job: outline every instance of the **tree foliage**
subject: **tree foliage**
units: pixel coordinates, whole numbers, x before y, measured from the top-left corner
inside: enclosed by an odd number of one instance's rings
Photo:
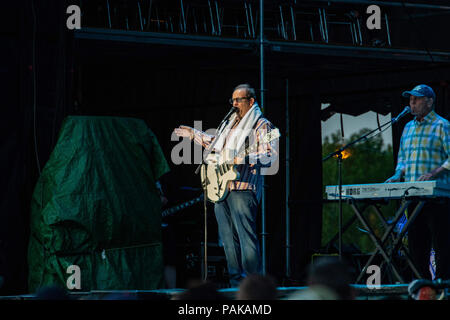
[[[351,155],[342,161],[342,185],[353,184],[382,183],[394,173],[394,162],[393,153],[391,145],[384,147],[381,135],[378,135],[353,145],[347,149]],[[372,252],[375,248],[368,234],[364,232],[364,227],[357,218],[354,223],[343,233],[343,244],[348,245],[352,244],[364,253]],[[338,233],[339,209],[338,202],[325,204],[323,207],[323,222],[322,245],[326,245],[334,235]],[[323,158],[345,145],[370,131],[371,130],[366,128],[355,134],[346,140],[342,141],[338,132],[331,135],[331,141],[327,136],[322,147]],[[331,158],[323,163],[323,184],[324,198],[326,197],[325,190],[325,186],[330,185],[338,185],[338,163],[337,158]],[[376,215],[375,210],[371,208],[364,211],[364,215],[372,228],[380,238],[384,231],[383,225]],[[343,226],[355,214],[352,209],[344,200],[343,205]],[[381,207],[383,215],[387,218],[394,213],[395,203],[387,203]]]

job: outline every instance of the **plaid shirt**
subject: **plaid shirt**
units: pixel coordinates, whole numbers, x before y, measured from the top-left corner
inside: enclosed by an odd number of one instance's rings
[[[429,172],[441,166],[447,169],[435,180],[450,184],[450,175],[448,170],[450,170],[450,125],[449,121],[439,116],[433,111],[432,111],[420,122],[415,119],[407,123],[403,131],[401,139],[396,170],[402,170],[405,174],[405,182],[417,181],[420,176]]]
[[[261,199],[262,193],[262,177],[260,173],[261,167],[269,167],[277,155],[275,141],[268,143],[262,143],[263,137],[269,132],[275,128],[271,122],[264,118],[260,118],[257,122],[255,129],[253,132],[255,140],[249,139],[257,144],[257,151],[249,154],[248,155],[245,160],[245,164],[240,164],[236,165],[236,169],[240,176],[239,180],[232,181],[229,185],[229,190],[252,190],[255,194],[258,201]],[[194,129],[194,141],[207,149],[209,146],[216,137],[205,133],[201,131]]]

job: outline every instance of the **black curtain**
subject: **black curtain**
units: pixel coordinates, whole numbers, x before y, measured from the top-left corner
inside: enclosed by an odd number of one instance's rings
[[[71,55],[66,53],[67,47],[73,44],[65,26],[65,1],[39,1],[23,0],[2,2],[0,12],[0,77],[2,92],[1,142],[0,146],[2,175],[0,210],[0,276],[3,283],[0,287],[0,295],[27,294],[27,251],[29,235],[29,213],[31,196],[40,171],[44,166],[54,146],[62,120],[70,111],[66,106],[70,96],[70,91],[65,88],[71,85]]]
[[[320,101],[317,95],[311,94],[298,97],[292,102],[291,123],[291,192],[289,201],[291,210],[291,232],[292,252],[291,261],[292,279],[304,281],[306,276],[305,271],[306,266],[310,263],[312,254],[319,251],[321,246],[322,224],[322,167],[321,150]]]

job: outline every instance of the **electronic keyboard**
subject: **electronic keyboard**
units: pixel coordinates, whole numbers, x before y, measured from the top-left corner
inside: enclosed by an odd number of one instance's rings
[[[431,181],[402,182],[394,183],[359,184],[351,185],[342,185],[342,199],[397,199],[409,197],[445,197],[450,198],[450,185],[437,181]],[[331,186],[326,186],[327,200],[335,200],[339,199],[339,185],[333,185]]]

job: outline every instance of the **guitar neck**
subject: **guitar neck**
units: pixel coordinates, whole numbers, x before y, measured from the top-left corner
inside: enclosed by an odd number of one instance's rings
[[[246,148],[238,153],[236,157],[240,157],[238,158],[244,157],[248,154],[257,150],[257,143],[255,143],[251,146]]]
[[[269,143],[274,140],[279,138],[280,136],[279,130],[276,128],[263,136],[261,144],[268,143]],[[238,153],[237,157],[244,157],[245,155],[255,151],[257,151],[257,146],[258,148],[259,141],[255,141],[255,143]]]

